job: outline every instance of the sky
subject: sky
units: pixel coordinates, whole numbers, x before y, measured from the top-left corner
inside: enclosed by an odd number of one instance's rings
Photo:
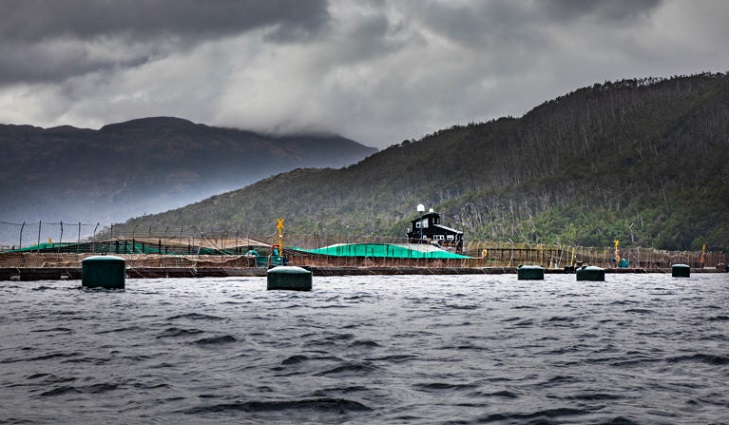
[[[0,123],[50,127],[65,125],[96,129],[108,124],[152,116],[174,116],[198,123],[273,133],[321,132],[338,134],[379,149],[410,139],[415,140],[440,129],[507,116],[520,116],[542,103],[585,86],[627,78],[658,77],[729,71],[729,56],[725,48],[729,35],[729,0],[217,0],[0,0]]]

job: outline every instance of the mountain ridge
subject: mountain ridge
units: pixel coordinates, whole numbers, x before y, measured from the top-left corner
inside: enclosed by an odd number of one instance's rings
[[[29,125],[0,125],[0,142],[6,153],[0,160],[0,220],[9,221],[44,220],[57,222],[61,220],[104,222],[120,221],[145,213],[162,211],[252,183],[262,178],[298,167],[339,167],[356,161],[377,151],[349,139],[336,135],[310,135],[274,136],[243,130],[209,126],[174,117],[147,117],[120,123],[109,124],[97,130],[60,126],[46,129]]]
[[[586,86],[537,106],[519,118],[507,117],[437,131],[416,141],[406,140],[339,170],[299,169],[272,177],[246,187],[158,215],[131,220],[134,225],[166,225],[228,226],[265,232],[278,217],[286,217],[289,232],[331,234],[350,233],[399,235],[415,215],[415,205],[422,203],[443,213],[444,223],[464,230],[467,239],[595,246],[610,246],[615,238],[628,245],[675,249],[728,249],[729,232],[729,169],[720,155],[729,147],[729,75],[705,73],[661,79],[630,79]]]

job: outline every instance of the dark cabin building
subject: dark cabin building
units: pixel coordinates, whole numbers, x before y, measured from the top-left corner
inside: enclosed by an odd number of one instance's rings
[[[463,232],[440,224],[440,214],[431,210],[427,213],[423,214],[417,218],[411,221],[412,225],[411,230],[407,233],[410,243],[432,243],[446,249],[450,248],[461,254],[463,247]]]

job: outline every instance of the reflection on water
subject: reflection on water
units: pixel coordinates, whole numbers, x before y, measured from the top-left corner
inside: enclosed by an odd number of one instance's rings
[[[129,280],[125,291],[81,289],[79,281],[0,283],[0,401],[0,424],[203,423],[326,423],[653,424],[727,423],[729,402],[725,384],[729,379],[729,320],[726,274],[697,274],[686,280],[664,275],[609,275],[606,282],[576,282],[574,275],[547,275],[545,281],[518,281],[515,276],[392,276],[315,278],[313,292],[266,291],[265,278]]]

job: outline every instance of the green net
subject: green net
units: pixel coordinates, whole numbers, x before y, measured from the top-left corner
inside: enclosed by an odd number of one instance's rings
[[[288,248],[297,251],[312,254],[316,254],[340,257],[359,257],[382,258],[401,258],[424,259],[466,259],[470,257],[443,250],[434,246],[426,244],[336,244],[325,247],[309,250],[293,247]]]

